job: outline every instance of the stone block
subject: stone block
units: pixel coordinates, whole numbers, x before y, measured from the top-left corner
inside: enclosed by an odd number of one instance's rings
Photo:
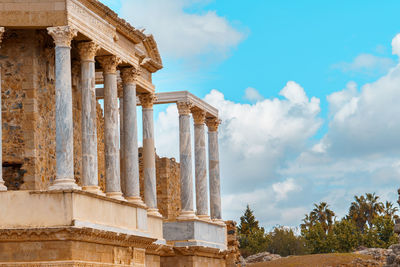
[[[164,238],[168,241],[173,241],[176,247],[195,246],[200,246],[213,248],[217,248],[221,250],[227,250],[226,237],[226,228],[225,226],[203,221],[197,220],[187,220],[189,221],[164,222],[163,227]]]

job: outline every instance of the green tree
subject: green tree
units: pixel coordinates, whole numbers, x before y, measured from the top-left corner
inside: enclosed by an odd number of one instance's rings
[[[326,232],[324,228],[320,222],[316,222],[316,223],[309,227],[302,227],[301,233],[304,238],[306,244],[306,248],[309,253],[313,254],[326,253],[330,253],[334,252],[335,243],[335,239],[332,231]]]
[[[304,238],[301,236],[296,236],[293,229],[286,227],[280,226],[276,226],[271,232],[267,234],[268,244],[268,252],[275,254],[278,254],[284,257],[291,255],[302,255],[306,253],[306,247]]]
[[[257,219],[255,218],[253,210],[250,209],[249,205],[247,205],[246,209],[243,216],[240,217],[240,224],[238,227],[238,233],[241,234],[249,234],[256,229],[258,229],[256,230],[262,229],[263,232],[265,228],[259,227],[259,223]]]
[[[362,242],[362,237],[361,233],[358,229],[353,220],[345,219],[344,217],[341,221],[335,222],[333,228],[333,232],[335,240],[335,252],[350,252],[357,248]]]
[[[243,216],[241,216],[240,220],[240,224],[238,227],[238,232],[240,247],[240,251],[243,257],[246,257],[256,253],[263,252],[267,250],[267,239],[264,228],[259,226],[259,222],[256,219],[253,212],[247,204],[247,206]]]

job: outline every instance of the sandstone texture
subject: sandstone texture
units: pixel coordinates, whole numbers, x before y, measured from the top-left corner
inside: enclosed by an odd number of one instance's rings
[[[276,260],[281,258],[281,256],[276,254],[272,254],[268,252],[264,252],[260,253],[253,255],[250,256],[245,259],[246,264],[252,263],[267,262]]]

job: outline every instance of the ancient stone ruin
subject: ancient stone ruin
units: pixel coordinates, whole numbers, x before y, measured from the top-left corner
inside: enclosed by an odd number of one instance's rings
[[[220,178],[218,143],[219,110],[188,92],[157,93],[151,76],[163,67],[155,38],[133,27],[97,0],[0,0],[0,79],[2,114],[0,123],[2,136],[0,144],[3,168],[0,177],[0,266],[178,266],[226,266],[227,244],[227,230],[221,216]],[[175,159],[159,158],[155,153],[153,105],[177,104],[179,115],[179,164]],[[137,105],[142,109],[143,147],[138,149]],[[191,115],[194,121],[195,141],[191,140]],[[206,125],[208,132],[208,146],[206,146]],[[195,153],[192,157],[192,142]]]

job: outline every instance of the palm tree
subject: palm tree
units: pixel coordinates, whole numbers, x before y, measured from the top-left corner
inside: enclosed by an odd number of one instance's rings
[[[314,204],[314,208],[311,212],[309,218],[310,216],[311,220],[318,221],[326,232],[330,231],[332,229],[333,221],[335,214],[332,210],[329,209],[329,205],[325,202],[322,202],[317,205],[318,204]]]
[[[398,216],[395,214],[398,210],[398,208],[393,206],[395,205],[392,202],[386,201],[383,208],[384,208],[384,212],[383,210],[384,216],[385,216],[389,217],[393,219],[396,219]]]
[[[367,207],[366,200],[364,196],[354,196],[355,201],[351,203],[349,210],[349,214],[348,214],[347,218],[353,221],[361,232],[364,232],[364,228],[367,220],[366,211]]]
[[[348,218],[355,222],[355,223],[361,232],[364,232],[367,222],[369,227],[372,227],[373,223],[372,224],[373,219],[380,215],[384,211],[384,207],[383,203],[379,201],[379,196],[376,196],[375,193],[371,194],[372,193],[368,193],[364,196],[354,196],[355,201],[351,203],[349,211],[349,215],[346,217]]]
[[[367,220],[369,227],[372,227],[373,222],[372,224],[373,219],[380,215],[380,214],[384,212],[384,207],[383,203],[379,201],[379,196],[376,196],[375,193],[371,194],[372,193],[368,193],[366,194],[367,210]]]

